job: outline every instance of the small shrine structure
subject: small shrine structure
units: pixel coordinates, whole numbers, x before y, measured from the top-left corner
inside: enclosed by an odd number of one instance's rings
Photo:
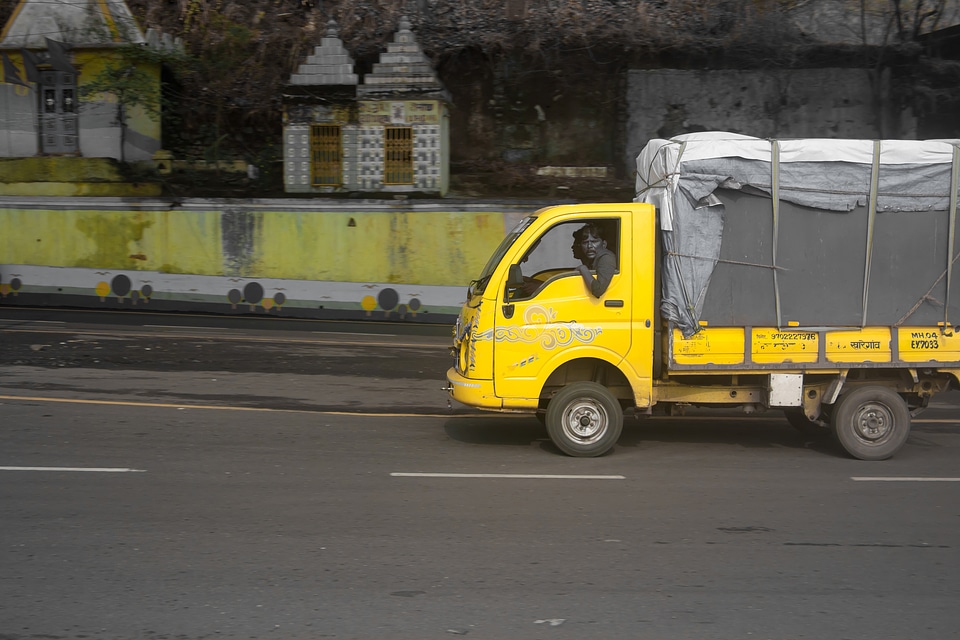
[[[124,0],[56,0],[20,0],[0,35],[3,74],[0,86],[0,194],[18,195],[151,195],[159,186],[126,184],[117,171],[117,162],[153,162],[161,147],[160,99],[161,65],[128,56],[130,45],[160,50],[182,48],[181,44],[153,30],[143,34]],[[128,78],[134,74],[141,90],[129,105],[108,89],[84,89],[109,85],[110,79],[120,73]]]
[[[328,23],[326,34],[313,52],[292,76],[283,94],[284,178],[286,193],[321,193],[342,190],[356,190],[359,184],[357,172],[357,141],[358,133],[356,100],[358,77],[354,71],[354,62],[339,37],[336,22],[332,20]]]
[[[284,146],[286,191],[290,193],[371,192],[399,193],[414,192],[446,194],[449,183],[449,96],[428,59],[416,41],[409,20],[405,17],[400,20],[398,32],[361,83],[353,72],[354,64],[338,35],[336,24],[331,20],[321,44],[291,78],[291,82],[284,94]]]

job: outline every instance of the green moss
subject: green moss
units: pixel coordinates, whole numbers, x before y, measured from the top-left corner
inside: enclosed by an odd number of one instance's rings
[[[10,183],[21,182],[124,182],[125,178],[121,176],[119,163],[111,158],[51,157],[33,157],[29,158],[10,158],[0,159],[0,182]]]
[[[144,237],[144,231],[154,225],[154,220],[144,220],[140,214],[124,214],[104,213],[78,217],[75,224],[77,230],[93,242],[95,246],[94,252],[78,259],[76,266],[81,267],[108,269],[128,269],[137,270],[143,267],[144,261],[140,251],[136,246]]]

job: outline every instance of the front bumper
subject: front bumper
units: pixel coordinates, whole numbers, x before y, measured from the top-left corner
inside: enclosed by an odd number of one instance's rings
[[[480,380],[467,378],[457,372],[452,366],[447,373],[448,386],[447,390],[453,399],[468,406],[485,409],[499,410],[503,408],[503,401],[494,394],[493,380]]]

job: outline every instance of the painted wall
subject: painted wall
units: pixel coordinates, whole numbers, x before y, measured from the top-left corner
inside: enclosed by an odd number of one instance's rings
[[[31,157],[39,152],[38,115],[37,110],[38,100],[35,89],[20,85],[5,83],[0,83],[0,135],[0,157]],[[19,69],[21,78],[26,78],[18,54],[13,52],[6,52],[11,59],[17,59],[14,63]]]
[[[0,304],[67,304],[98,307],[150,305],[154,308],[227,312],[268,312],[308,317],[396,318],[449,321],[456,315],[470,280],[477,277],[493,250],[521,216],[540,207],[539,203],[524,207],[440,203],[402,204],[374,201],[327,205],[295,200],[243,202],[193,200],[175,204],[159,200],[124,201],[116,198],[58,199],[0,197]]]

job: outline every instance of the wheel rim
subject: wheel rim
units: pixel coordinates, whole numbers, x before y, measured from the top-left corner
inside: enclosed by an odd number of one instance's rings
[[[571,439],[584,444],[589,444],[601,439],[607,429],[609,418],[607,411],[600,403],[587,399],[579,399],[567,405],[562,416],[562,427],[566,435]]]
[[[883,404],[877,403],[868,403],[859,407],[854,419],[854,428],[857,438],[868,444],[878,444],[888,437],[894,428],[894,415],[890,408]]]

